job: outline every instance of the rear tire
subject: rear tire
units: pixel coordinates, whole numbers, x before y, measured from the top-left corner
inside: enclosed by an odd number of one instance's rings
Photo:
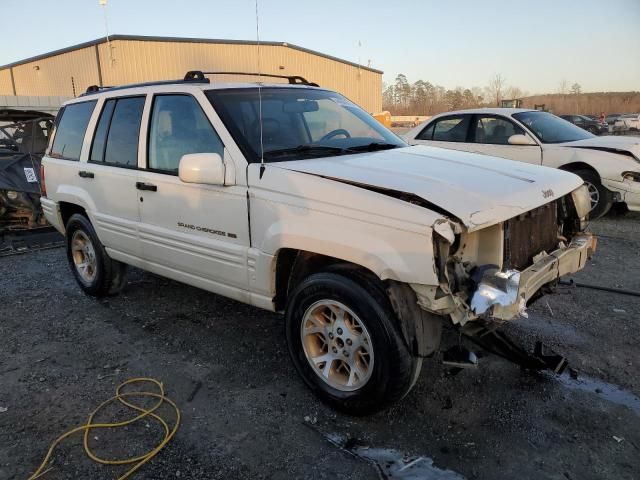
[[[410,391],[419,375],[422,359],[413,357],[405,345],[397,328],[395,315],[383,290],[375,285],[367,285],[339,273],[326,272],[314,274],[305,279],[293,292],[286,310],[286,335],[290,354],[295,367],[309,388],[322,400],[337,409],[353,415],[369,414],[382,409],[401,399]]]
[[[603,216],[611,209],[613,202],[613,196],[612,192],[602,185],[600,178],[597,174],[589,170],[577,170],[574,173],[580,176],[588,186],[592,204],[592,208],[588,217],[593,220]]]
[[[66,225],[66,239],[67,257],[71,270],[79,285],[86,294],[97,297],[117,294],[122,288],[126,282],[126,265],[110,258],[98,237],[91,223],[85,215],[75,214],[70,217]]]

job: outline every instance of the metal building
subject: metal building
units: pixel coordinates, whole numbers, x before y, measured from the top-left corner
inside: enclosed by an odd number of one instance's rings
[[[108,38],[102,38],[30,58],[0,67],[0,95],[39,96],[78,96],[90,85],[111,86],[147,81],[182,78],[187,71],[193,70],[256,72],[260,68],[263,73],[301,76],[324,87],[338,91],[371,113],[380,112],[382,99],[382,72],[368,67],[286,43],[227,40],[113,35]],[[211,80],[231,81],[240,79],[217,77]]]

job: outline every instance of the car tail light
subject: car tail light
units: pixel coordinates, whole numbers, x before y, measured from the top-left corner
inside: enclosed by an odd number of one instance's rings
[[[44,164],[41,164],[40,169],[40,183],[41,195],[46,197],[47,193],[46,189],[45,176],[45,168]]]

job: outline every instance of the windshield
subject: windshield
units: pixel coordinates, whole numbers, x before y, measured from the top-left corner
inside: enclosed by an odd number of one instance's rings
[[[575,141],[593,138],[594,135],[578,127],[567,121],[547,112],[534,111],[526,112],[513,114],[513,117],[529,128],[542,143],[558,143]]]
[[[262,142],[265,162],[293,160],[323,156],[332,156],[408,146],[401,139],[388,130],[370,115],[340,94],[325,90],[306,88],[266,87],[261,89],[262,130],[259,121],[260,114],[259,93],[257,88],[248,88],[209,90],[206,94],[249,162],[259,162],[261,158],[260,138],[262,132]]]

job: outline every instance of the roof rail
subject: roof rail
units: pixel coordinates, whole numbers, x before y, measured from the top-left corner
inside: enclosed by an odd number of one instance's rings
[[[296,85],[305,85],[319,87],[317,83],[310,82],[301,76],[293,76],[248,72],[230,72],[226,71],[206,72],[195,70],[187,72],[184,78],[184,81],[203,81],[207,80],[205,75],[237,75],[252,76],[287,79],[289,84]]]
[[[82,96],[90,95],[104,91],[119,90],[129,88],[149,86],[160,85],[182,84],[185,83],[203,83],[207,84],[211,81],[206,78],[191,78],[187,79],[186,76],[184,79],[157,81],[139,83],[129,84],[118,86],[105,86],[103,87],[95,85],[90,85]]]

